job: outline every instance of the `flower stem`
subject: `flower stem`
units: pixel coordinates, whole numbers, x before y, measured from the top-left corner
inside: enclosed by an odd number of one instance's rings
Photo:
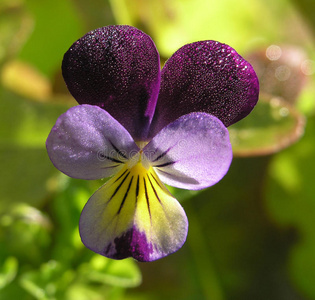
[[[187,239],[188,244],[190,248],[194,261],[196,272],[199,276],[200,283],[205,299],[214,300],[223,300],[225,298],[212,261],[208,251],[206,243],[204,234],[200,226],[199,221],[196,215],[194,207],[187,201],[185,204],[185,210],[189,212],[189,233]]]

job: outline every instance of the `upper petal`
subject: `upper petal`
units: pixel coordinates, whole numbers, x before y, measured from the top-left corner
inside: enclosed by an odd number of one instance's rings
[[[62,65],[63,76],[70,92],[80,104],[92,104],[102,107],[107,111],[126,128],[135,139],[142,139],[146,136],[149,124],[153,116],[160,83],[160,69],[159,56],[156,48],[150,37],[141,31],[131,26],[119,25],[121,26],[108,26],[91,31],[74,43],[65,54]]]
[[[180,188],[195,190],[205,188],[215,184],[225,175],[228,170],[232,160],[232,151],[228,131],[221,121],[214,116],[204,113],[191,113],[181,117],[164,128],[144,147],[143,152],[162,181],[167,184]]]
[[[97,106],[85,105],[80,105],[70,109],[59,117],[55,125],[52,129],[48,137],[46,144],[48,154],[55,167],[64,173],[71,177],[83,179],[98,179],[108,177],[119,171],[129,159],[139,151],[139,149],[126,129],[108,113]]]
[[[251,65],[240,56],[234,49],[227,45],[214,41],[202,41],[186,45],[176,51],[166,63],[161,74],[161,87],[151,131],[151,136],[153,136],[165,126],[182,115],[196,111],[206,112],[215,116],[221,120],[225,126],[229,126],[246,116],[253,108],[258,100],[259,86],[257,76]]]

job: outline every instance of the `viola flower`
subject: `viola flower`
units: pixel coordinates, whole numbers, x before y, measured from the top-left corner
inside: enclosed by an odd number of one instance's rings
[[[140,261],[153,261],[177,251],[185,243],[188,227],[187,217],[179,202],[172,196],[163,183],[180,188],[196,190],[211,186],[221,180],[228,170],[232,159],[232,153],[227,126],[245,117],[254,107],[258,99],[258,81],[252,66],[227,45],[214,41],[202,41],[183,46],[167,61],[161,72],[158,52],[150,37],[138,29],[128,26],[107,26],[90,32],[74,43],[64,56],[62,67],[63,75],[69,90],[80,105],[72,108],[59,117],[47,140],[47,148],[50,159],[59,170],[71,177],[89,180],[112,177],[93,194],[85,206],[80,217],[79,229],[82,241],[91,250],[107,257],[117,259],[132,257]]]

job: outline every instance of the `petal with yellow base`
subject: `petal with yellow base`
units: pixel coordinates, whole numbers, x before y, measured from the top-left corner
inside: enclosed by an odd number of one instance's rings
[[[91,250],[107,257],[117,259],[132,257],[140,261],[152,261],[161,258],[178,250],[184,244],[187,235],[188,225],[186,214],[181,206],[160,180],[151,166],[144,166],[140,160],[131,167],[127,165],[116,175],[103,185],[88,201],[82,212],[80,220],[80,233],[83,243]]]

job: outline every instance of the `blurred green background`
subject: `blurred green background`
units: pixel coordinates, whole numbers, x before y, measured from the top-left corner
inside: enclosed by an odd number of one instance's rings
[[[167,299],[194,300],[202,299],[219,300],[239,299],[298,300],[315,299],[315,163],[313,157],[315,153],[315,55],[314,51],[315,23],[315,2],[311,0],[208,0],[0,0],[0,275],[0,299],[40,300]],[[78,232],[78,221],[83,205],[103,181],[85,181],[68,178],[53,167],[46,153],[45,141],[58,116],[76,103],[68,93],[62,78],[60,67],[63,55],[73,42],[90,30],[110,24],[127,24],[135,26],[149,34],[155,42],[160,53],[162,63],[176,50],[184,44],[199,40],[212,39],[229,44],[252,63],[260,79],[261,89],[260,101],[250,116],[229,128],[235,156],[229,172],[220,183],[200,193],[171,189],[186,210],[190,224],[187,242],[180,251],[159,261],[148,263],[138,263],[132,260],[113,261],[92,253],[82,245]]]

